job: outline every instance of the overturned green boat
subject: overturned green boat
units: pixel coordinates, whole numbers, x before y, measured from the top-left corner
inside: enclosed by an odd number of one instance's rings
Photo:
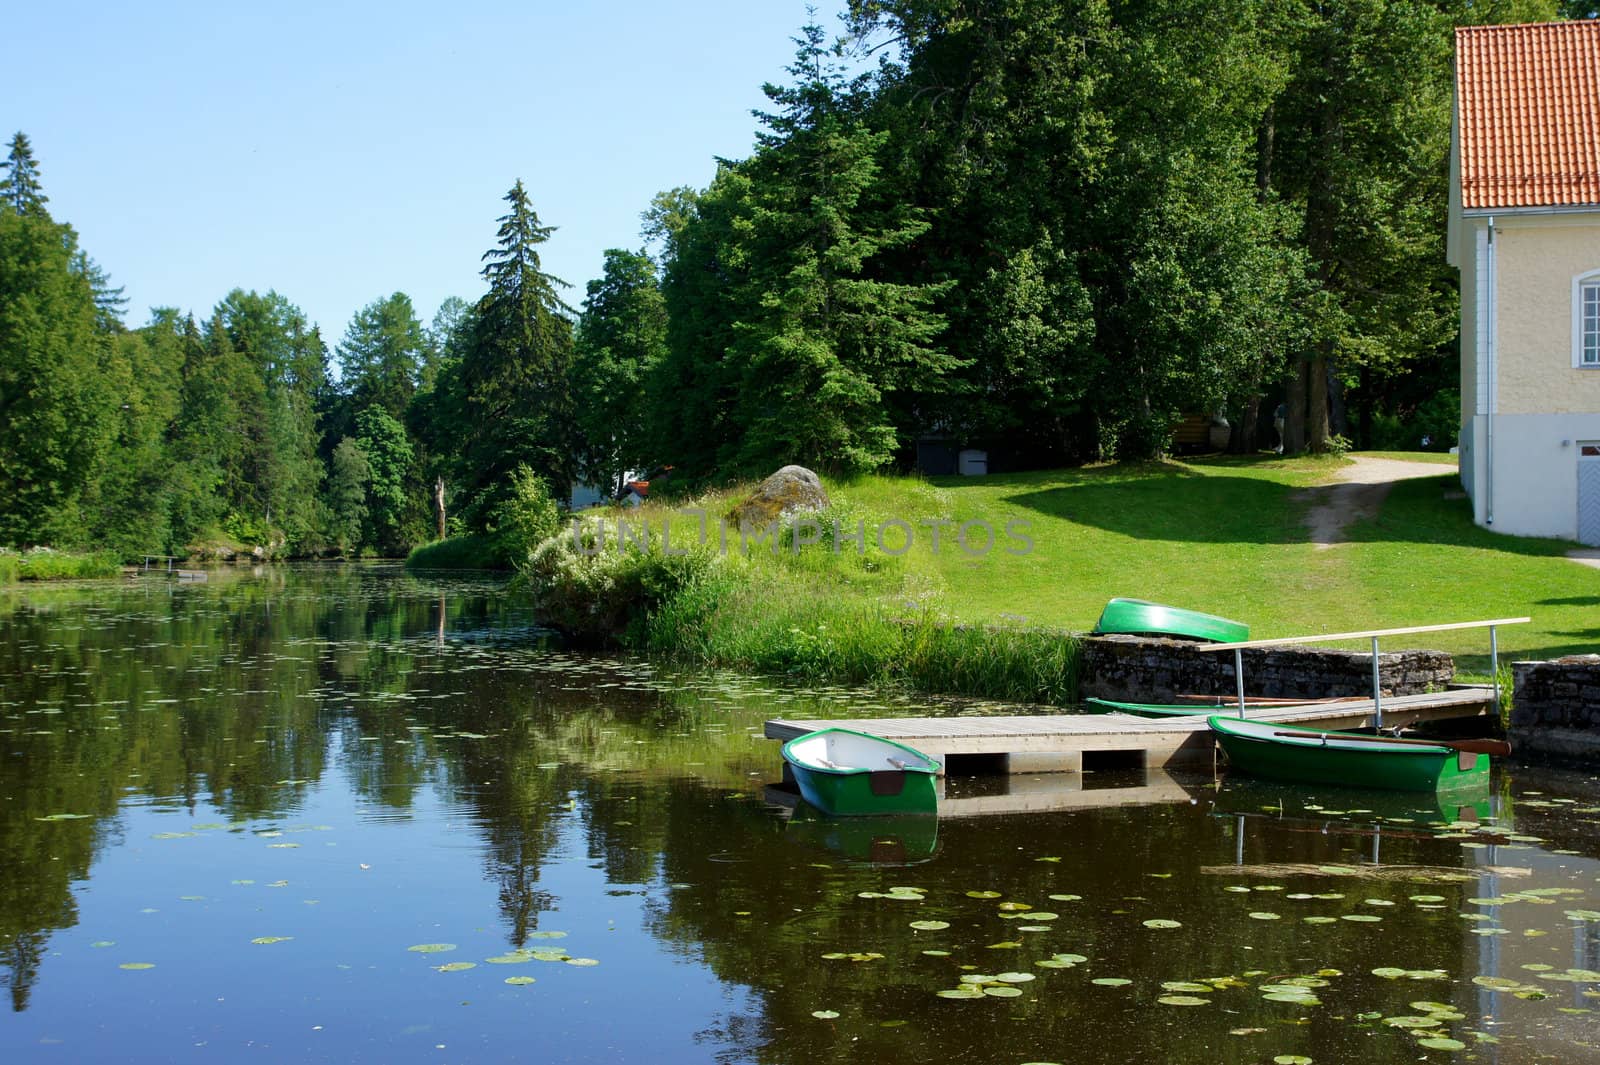
[[[933,814],[937,812],[937,775],[941,767],[938,761],[911,747],[881,737],[844,728],[827,728],[802,735],[785,743],[781,750],[803,799],[828,816],[865,816],[899,814]]]
[[[1126,598],[1113,598],[1107,604],[1093,630],[1093,634],[1116,634],[1162,636],[1222,643],[1243,642],[1249,640],[1249,627],[1242,623],[1218,616],[1142,600]]]
[[[1206,722],[1227,755],[1230,766],[1244,773],[1273,780],[1404,791],[1433,791],[1483,785],[1490,768],[1489,755],[1463,750],[1447,741],[1435,742],[1346,733],[1212,714]],[[1466,741],[1486,745],[1500,741]]]

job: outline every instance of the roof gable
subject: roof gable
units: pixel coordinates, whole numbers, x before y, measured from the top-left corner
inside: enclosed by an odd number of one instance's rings
[[[1462,208],[1483,208],[1578,205],[1600,205],[1600,21],[1458,28],[1456,32],[1456,84]]]

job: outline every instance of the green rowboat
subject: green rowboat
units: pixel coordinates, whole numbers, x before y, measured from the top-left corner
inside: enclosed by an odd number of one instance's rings
[[[1214,705],[1161,704],[1125,702],[1091,697],[1084,699],[1085,706],[1093,712],[1118,712],[1147,717],[1209,715],[1217,712],[1221,707]]]
[[[1227,755],[1231,766],[1246,774],[1289,782],[1410,791],[1431,791],[1481,785],[1489,771],[1489,757],[1423,741],[1386,739],[1213,714],[1207,720],[1210,728]]]
[[[1108,602],[1094,628],[1093,634],[1123,634],[1163,636],[1222,643],[1243,642],[1249,639],[1248,625],[1217,616],[1137,599],[1113,598]]]
[[[1207,715],[1220,712],[1237,711],[1237,701],[1220,696],[1207,703],[1149,703],[1127,702],[1091,697],[1082,700],[1091,712],[1119,712],[1149,717]],[[1345,701],[1363,701],[1356,697],[1349,700],[1323,698],[1299,700],[1277,699],[1254,699],[1246,696],[1245,705],[1247,710],[1282,710],[1287,708],[1316,706]]]
[[[913,748],[878,736],[842,728],[829,728],[801,735],[783,745],[782,754],[805,801],[830,817],[902,814],[935,814],[937,809],[936,779],[941,763]]]

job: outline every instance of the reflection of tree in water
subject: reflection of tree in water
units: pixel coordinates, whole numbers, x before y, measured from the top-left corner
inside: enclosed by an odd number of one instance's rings
[[[319,571],[314,581],[295,583],[269,567],[261,580],[225,574],[205,585],[175,587],[156,577],[134,585],[8,590],[0,601],[0,729],[0,888],[0,958],[16,1012],[26,1009],[53,931],[77,924],[73,884],[87,880],[96,854],[114,839],[122,796],[178,798],[191,810],[204,798],[228,821],[274,820],[298,807],[301,788],[324,777],[331,743],[351,716],[331,692],[334,682],[348,683],[349,691],[403,690],[411,656],[371,645],[375,632],[388,640],[437,630],[436,588],[353,569]],[[384,741],[369,782],[373,794],[405,801],[436,761],[425,741],[408,747]],[[385,741],[411,738],[393,704],[359,704],[373,713],[357,727],[380,729]],[[480,628],[492,622],[502,596],[479,594],[457,602],[457,616]],[[363,744],[344,743],[340,750],[365,753]]]

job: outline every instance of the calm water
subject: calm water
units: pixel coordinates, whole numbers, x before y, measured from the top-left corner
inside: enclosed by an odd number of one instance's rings
[[[1007,781],[955,780],[938,824],[826,823],[769,803],[779,755],[759,734],[766,716],[927,712],[924,704],[867,693],[793,689],[743,677],[670,674],[640,662],[549,649],[517,603],[493,583],[417,580],[386,570],[354,568],[223,572],[204,585],[139,583],[0,593],[0,968],[12,1008],[0,1013],[0,1061],[587,1062],[1196,1062],[1600,1062],[1600,791],[1590,776],[1508,770],[1469,805],[1118,772]]]

